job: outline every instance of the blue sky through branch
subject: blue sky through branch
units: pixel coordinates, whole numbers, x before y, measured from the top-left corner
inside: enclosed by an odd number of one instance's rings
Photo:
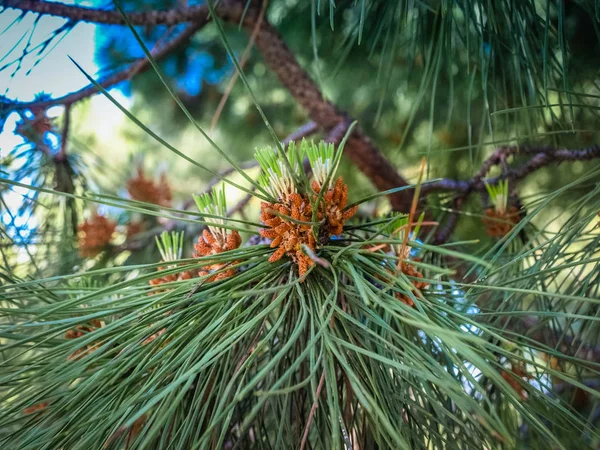
[[[27,14],[22,17],[19,11],[11,8],[0,12],[0,30],[2,38],[0,42],[0,94],[11,100],[33,101],[39,93],[58,97],[80,89],[89,83],[78,68],[70,61],[69,55],[88,73],[96,75],[99,69],[95,55],[98,28],[95,24],[81,23],[66,28],[67,21],[60,18],[48,16],[39,17],[34,14]],[[25,188],[14,187],[2,197],[6,204],[0,217],[3,224],[13,223],[11,237],[17,241],[28,241],[29,236],[35,229],[35,220],[30,211],[19,209],[24,202],[29,202],[35,193]],[[0,120],[0,160],[16,149],[20,149],[29,144],[15,131],[20,119],[18,113],[12,113]],[[106,110],[106,118],[111,116],[109,112],[115,106],[101,96],[96,96],[93,100],[93,110]],[[46,133],[44,140],[51,151],[56,151],[60,143],[60,137],[53,133]],[[23,169],[28,162],[22,158],[12,162],[11,170]],[[63,108],[58,106],[47,110],[48,117],[59,117]],[[117,87],[110,92],[127,105],[127,99]],[[33,176],[28,176],[17,181],[26,184],[34,184]],[[76,3],[71,0],[67,0],[62,3]]]

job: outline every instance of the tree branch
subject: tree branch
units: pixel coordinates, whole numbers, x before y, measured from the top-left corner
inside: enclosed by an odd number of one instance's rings
[[[318,87],[297,61],[294,55],[285,44],[276,29],[267,22],[258,23],[260,11],[254,4],[243,17],[244,2],[233,0],[221,0],[214,9],[221,19],[228,22],[238,22],[243,18],[243,26],[251,32],[258,26],[259,30],[256,36],[256,44],[269,68],[275,72],[282,83],[318,126],[329,132],[342,122],[351,122],[350,118],[325,99]],[[599,157],[600,149],[596,147],[580,150],[559,150],[548,147],[528,148],[514,146],[498,148],[482,165],[478,173],[470,180],[454,180],[446,179],[423,186],[422,191],[424,195],[436,191],[455,191],[460,198],[454,200],[455,206],[460,206],[471,193],[485,189],[483,179],[492,167],[516,154],[533,155],[528,163],[499,177],[487,180],[492,184],[504,178],[516,181],[523,179],[530,173],[555,162],[592,159]],[[346,145],[346,153],[380,191],[408,185],[391,164],[360,129],[356,129]],[[161,11],[157,10],[128,13],[128,19],[135,25],[171,25],[191,21],[198,21],[169,43],[153,51],[156,60],[168,54],[173,48],[207,23],[209,19],[209,11],[205,4]],[[124,25],[124,19],[118,11],[97,9],[36,0],[5,0],[4,7],[19,9],[23,11],[64,17],[74,21],[87,21],[106,24]],[[58,99],[48,101],[10,104],[13,109],[23,109],[34,105],[46,107],[58,104],[67,105],[94,94],[98,90],[92,86]],[[101,83],[103,87],[109,87],[148,68],[148,60],[140,60],[124,70],[106,78]],[[390,199],[395,210],[409,210],[412,192],[408,190],[392,195]],[[448,226],[441,237],[448,239],[459,217],[456,210],[450,218]]]
[[[492,156],[485,161],[475,176],[469,180],[461,180],[443,179],[422,186],[421,191],[426,194],[437,191],[453,191],[461,193],[466,193],[470,191],[481,191],[485,189],[485,182],[492,184],[507,178],[513,181],[519,181],[535,171],[551,164],[569,161],[582,161],[600,158],[600,145],[596,145],[583,149],[558,149],[551,147],[505,147],[497,149]],[[518,153],[525,155],[533,155],[528,162],[500,176],[483,180],[485,176],[493,166],[500,164],[503,159],[501,155],[505,158]]]
[[[1,100],[0,106],[13,111],[19,111],[36,107],[44,109],[57,105],[63,105],[68,106],[79,101],[98,93],[98,88],[92,84],[80,90],[57,98],[45,100],[38,100],[30,102],[13,102],[5,99]],[[165,57],[182,44],[200,29],[208,22],[198,22],[189,25],[178,35],[162,45],[158,44],[151,52],[154,59],[159,60]],[[150,62],[146,57],[131,64],[124,69],[106,77],[98,81],[98,84],[107,89],[123,81],[131,79],[135,75],[144,71],[151,67]]]
[[[308,74],[300,65],[292,52],[283,41],[277,30],[265,20],[261,27],[256,39],[256,46],[261,51],[265,63],[278,77],[281,82],[295,99],[307,112],[310,118],[328,133],[342,122],[352,123],[348,115],[338,110],[330,101],[326,100],[318,87]],[[370,140],[358,126],[349,139],[344,150],[346,154],[380,191],[388,190],[409,184],[398,173],[392,164]],[[412,193],[409,189],[389,196],[392,206],[395,210],[408,211],[412,200]],[[244,25],[247,29],[251,30],[256,12],[249,11],[244,21]]]
[[[600,158],[600,145],[596,145],[583,149],[558,149],[551,147],[520,147],[516,146],[499,148],[481,165],[480,169],[471,180],[459,180],[443,179],[436,182],[423,185],[421,190],[423,195],[441,191],[452,191],[458,193],[453,200],[452,211],[445,225],[439,228],[436,234],[435,243],[445,243],[450,237],[458,221],[460,209],[469,195],[475,192],[485,192],[485,182],[491,185],[495,185],[500,181],[506,179],[512,182],[518,182],[534,172],[553,163],[573,161],[585,161]],[[513,156],[518,154],[525,155],[531,155],[530,159],[522,165],[508,170],[503,174],[497,177],[485,179],[485,177],[492,167],[504,163],[509,156]]]
[[[343,121],[352,122],[347,115],[337,110],[333,104],[325,99],[319,88],[300,65],[275,28],[265,20],[260,25],[256,38],[256,46],[261,52],[267,66],[276,73],[281,82],[300,105],[304,107],[311,119],[327,132]],[[344,152],[380,191],[408,185],[393,166],[365,134],[357,127],[348,141]],[[107,24],[123,24],[124,20],[119,12],[34,0],[6,0],[3,6],[19,9],[25,11],[64,17],[76,21],[88,21]],[[171,25],[188,21],[197,21],[203,25],[208,19],[208,9],[205,4],[163,11],[153,11],[128,13],[129,21],[135,25],[155,25],[160,24]],[[245,1],[236,0],[222,0],[216,5],[215,12],[225,22],[239,22],[243,16],[243,25],[251,33],[258,20],[260,10],[255,2],[244,15]],[[394,209],[407,211],[410,207],[412,196],[411,191],[402,191],[389,196]],[[104,81],[110,86],[132,75],[126,73],[119,78]],[[76,101],[81,98],[72,97],[53,104],[64,104],[65,100]]]
[[[58,161],[65,161],[67,153],[66,149],[70,127],[71,105],[66,105],[64,112],[64,121],[62,130],[61,135],[60,150],[55,159]]]
[[[293,141],[297,141],[314,134],[318,131],[319,127],[315,122],[309,121],[293,132],[285,138],[282,142],[286,145]]]
[[[4,0],[2,7],[22,10],[21,11],[67,18],[73,21],[81,21],[112,25],[125,25],[126,23],[120,12],[115,10],[108,10],[37,0]],[[208,21],[209,11],[206,4],[166,10],[154,10],[143,12],[136,12],[128,13],[127,16],[133,25],[175,25],[180,23],[196,21]]]

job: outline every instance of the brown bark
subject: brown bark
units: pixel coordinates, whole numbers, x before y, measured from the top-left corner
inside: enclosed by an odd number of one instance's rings
[[[275,28],[265,22],[261,27],[256,40],[256,46],[262,53],[265,63],[277,76],[281,82],[295,99],[307,112],[310,118],[328,133],[339,124],[343,122],[351,123],[351,119],[345,114],[337,109],[330,101],[326,100],[317,85],[300,65]],[[398,173],[391,163],[364,133],[358,126],[348,141],[344,150],[346,154],[380,191],[401,187],[408,184]],[[412,198],[412,191],[407,190],[393,194],[389,196],[393,209],[401,211],[409,211]],[[251,27],[252,17],[246,19],[244,26]]]
[[[85,7],[76,5],[67,5],[62,3],[37,0],[4,0],[1,5],[5,8],[12,8],[27,12],[63,17],[75,21],[91,22],[112,25],[126,25],[125,20],[119,11]],[[174,25],[185,22],[198,21],[208,21],[208,6],[203,4],[168,10],[154,10],[143,12],[136,12],[128,13],[127,16],[133,25]]]

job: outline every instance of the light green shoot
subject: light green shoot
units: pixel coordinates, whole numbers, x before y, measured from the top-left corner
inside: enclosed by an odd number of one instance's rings
[[[283,159],[285,157],[279,155],[270,147],[266,147],[261,149],[257,149],[254,156],[263,171],[259,178],[259,183],[275,198],[279,200],[286,200],[290,194],[296,192],[296,188],[294,174],[290,172],[288,166]],[[290,143],[288,147],[288,156],[292,170],[298,170],[302,159],[301,150],[297,150],[294,143]]]
[[[508,185],[508,181],[509,180],[505,179],[500,181],[497,185],[493,186],[485,182],[485,186],[488,193],[491,201],[496,211],[500,214],[505,214],[507,210],[508,200],[508,194],[509,190]]]
[[[226,228],[217,226],[220,224],[225,226],[227,222],[227,207],[225,193],[225,187],[223,183],[220,189],[216,188],[212,190],[211,194],[206,193],[199,195],[194,195],[193,198],[200,212],[208,216],[213,225],[207,225],[214,238],[221,244],[225,244],[227,237],[227,232]]]
[[[184,231],[178,232],[169,232],[165,231],[158,237],[156,237],[156,242],[163,262],[172,262],[181,259],[183,250],[184,240]]]
[[[296,146],[296,142],[292,141],[288,144],[287,151],[287,155],[291,166],[295,173],[299,173],[301,169],[303,161],[306,156],[307,150],[309,144],[303,139],[300,146]]]
[[[337,168],[333,166],[335,162],[334,157],[334,146],[332,143],[328,143],[321,141],[318,145],[306,143],[306,151],[313,173],[315,179],[319,186],[323,187],[329,175],[329,185],[325,188],[330,189],[334,179],[333,175]],[[303,146],[306,142],[304,139],[302,142]]]

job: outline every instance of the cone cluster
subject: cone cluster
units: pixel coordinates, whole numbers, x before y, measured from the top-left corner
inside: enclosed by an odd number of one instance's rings
[[[221,234],[214,235],[208,230],[204,230],[194,247],[196,251],[195,257],[202,257],[216,255],[223,252],[237,249],[242,243],[241,237],[237,231],[233,230],[229,233],[226,233],[224,240]],[[226,267],[236,263],[209,262],[197,273],[201,277],[209,276],[205,282],[219,281],[234,276],[238,269]]]
[[[324,221],[323,227],[327,236],[336,236],[342,233],[345,221],[353,217],[356,213],[358,209],[358,205],[345,209],[348,202],[348,187],[343,181],[342,177],[338,177],[333,189],[329,189],[323,196],[323,201],[320,206],[318,214],[319,221]],[[316,194],[320,194],[321,187],[316,180],[312,182],[312,187]]]
[[[520,220],[518,209],[514,206],[510,206],[505,212],[499,211],[495,208],[488,208],[486,211],[486,217],[482,219],[489,236],[502,238],[508,234]]]
[[[312,251],[316,251],[316,240],[310,223],[312,219],[312,208],[307,195],[302,196],[298,193],[292,193],[285,202],[273,203],[261,202],[261,220],[268,228],[261,229],[259,233],[263,237],[272,240],[269,247],[278,249],[269,257],[269,262],[275,262],[281,259],[284,255],[288,255],[297,266],[299,275],[303,276],[314,262],[305,252],[302,246],[304,245]]]
[[[91,218],[86,220],[78,226],[78,239],[80,255],[85,258],[91,258],[96,256],[108,247],[117,224],[103,216],[94,213]]]
[[[290,143],[285,154],[268,148],[257,150],[256,158],[263,170],[260,180],[262,185],[277,201],[261,202],[261,220],[265,227],[259,232],[262,237],[271,240],[270,247],[276,249],[268,260],[274,263],[287,255],[297,267],[299,276],[303,277],[311,266],[315,265],[315,255],[319,246],[329,241],[331,237],[342,234],[345,221],[356,215],[358,207],[347,208],[348,198],[348,187],[340,176],[333,185],[332,181],[339,159],[335,158],[333,145],[322,142],[318,145],[303,140],[300,146]],[[302,162],[307,156],[313,172],[313,180],[303,182]]]
[[[170,184],[169,184],[165,174],[161,174],[158,180],[146,177],[142,167],[138,167],[136,176],[128,180],[126,187],[129,194],[133,200],[154,204],[165,207],[171,207],[172,195]]]

